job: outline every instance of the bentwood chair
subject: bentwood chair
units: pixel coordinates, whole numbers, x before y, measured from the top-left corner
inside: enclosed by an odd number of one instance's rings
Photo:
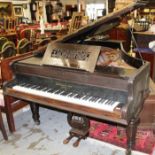
[[[15,44],[13,42],[9,41],[7,41],[7,42],[3,44],[2,49],[0,53],[1,60],[2,59],[6,58],[16,55],[16,51]]]
[[[34,30],[30,28],[27,28],[23,29],[20,33],[20,39],[26,38],[27,39],[32,42],[35,42],[36,38],[36,34],[35,30]]]
[[[0,51],[2,50],[2,46],[9,40],[5,37],[0,37]]]
[[[20,40],[19,41],[17,45],[17,54],[23,54],[31,51],[32,49],[32,42],[31,42],[26,38],[24,38]]]
[[[39,46],[43,46],[48,44],[51,40],[49,39],[43,39],[39,42]]]

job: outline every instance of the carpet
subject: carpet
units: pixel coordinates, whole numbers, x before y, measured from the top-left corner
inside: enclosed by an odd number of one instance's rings
[[[126,142],[127,140],[126,135],[125,128],[122,127],[121,130],[119,127],[119,135],[117,132],[117,126],[99,122],[91,120],[91,126],[89,136],[96,139],[118,146],[125,148],[126,148]],[[136,136],[136,142],[134,150],[135,150],[146,153],[151,154],[155,145],[155,134],[154,136],[152,130],[148,129],[142,129],[138,128]]]

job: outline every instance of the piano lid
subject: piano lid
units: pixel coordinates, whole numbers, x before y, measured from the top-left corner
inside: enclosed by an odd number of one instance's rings
[[[145,4],[149,3],[149,0],[137,0],[132,3],[126,6],[119,10],[113,12],[85,26],[72,33],[65,36],[57,40],[57,42],[70,43],[81,43],[86,39],[96,35],[103,34],[115,27],[119,25],[120,23],[120,22],[125,15],[132,12],[134,10],[141,7],[147,5]]]
[[[55,43],[50,43],[47,48],[45,52],[44,56],[42,60],[42,65],[50,65],[60,67],[70,68],[83,70],[91,72],[95,72],[94,71],[96,64],[101,48],[101,46],[87,45],[73,44]]]

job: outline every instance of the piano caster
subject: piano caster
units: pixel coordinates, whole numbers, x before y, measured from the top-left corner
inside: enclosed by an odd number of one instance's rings
[[[78,138],[73,144],[74,147],[78,147],[81,140],[82,138],[83,140],[82,136],[81,138]]]
[[[40,120],[34,120],[35,125],[40,125]]]
[[[86,139],[89,131],[90,125],[89,119],[87,117],[74,114],[70,113],[69,113],[67,117],[67,119],[69,124],[72,128],[69,133],[71,135],[63,141],[63,144],[68,144],[73,137],[77,137],[77,139],[73,144],[74,147],[77,147],[82,139]]]

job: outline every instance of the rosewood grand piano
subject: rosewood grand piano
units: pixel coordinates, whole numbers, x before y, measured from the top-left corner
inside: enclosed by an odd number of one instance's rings
[[[67,144],[73,136],[77,136],[78,140],[73,145],[77,146],[81,138],[86,138],[89,130],[89,118],[96,118],[101,120],[115,123],[126,127],[127,135],[127,154],[131,154],[131,149],[134,147],[137,124],[139,118],[139,114],[143,106],[144,101],[149,92],[149,63],[129,56],[123,49],[124,48],[117,49],[119,44],[116,42],[110,42],[106,36],[106,32],[116,26],[119,25],[122,17],[131,11],[145,5],[146,1],[138,1],[118,11],[108,15],[89,25],[82,28],[77,31],[62,38],[53,43],[49,44],[44,54],[35,51],[32,56],[13,62],[11,66],[15,77],[4,85],[4,95],[11,96],[24,100],[29,101],[33,112],[33,117],[36,122],[39,122],[38,105],[43,105],[68,112],[68,122],[73,127],[68,138],[63,142]]]

